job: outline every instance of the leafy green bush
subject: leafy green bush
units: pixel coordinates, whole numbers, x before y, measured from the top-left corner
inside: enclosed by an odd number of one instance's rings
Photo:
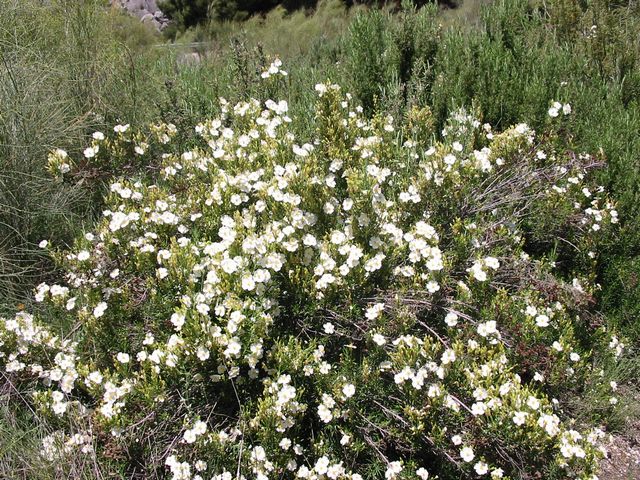
[[[437,6],[431,5],[417,10],[411,2],[403,2],[401,11],[395,15],[378,10],[361,12],[352,20],[343,42],[343,49],[346,60],[342,74],[350,89],[362,103],[366,111],[371,112],[375,106],[377,110],[389,112],[399,116],[406,106],[415,103],[424,103],[424,91],[432,82],[432,65],[435,59],[440,39],[440,26],[437,20]]]
[[[351,14],[337,1],[321,3],[313,16],[277,10],[244,23],[220,22],[199,30],[215,36],[214,45],[195,62],[179,61],[165,49],[138,49],[158,40],[130,19],[104,11],[101,2],[4,2],[0,22],[0,163],[0,303],[9,312],[36,281],[44,301],[1,323],[3,380],[0,410],[0,477],[25,476],[30,478],[163,477],[167,457],[189,462],[190,473],[208,478],[223,472],[289,477],[288,467],[324,470],[325,455],[337,476],[343,469],[366,478],[426,476],[420,467],[441,478],[470,478],[479,460],[512,476],[545,478],[588,477],[599,454],[592,444],[599,431],[576,441],[582,450],[568,446],[593,424],[624,429],[625,396],[632,398],[637,359],[619,359],[623,346],[638,339],[639,191],[638,11],[632,2],[563,2],[580,10],[565,9],[558,2],[494,2],[475,28],[443,28],[434,9],[363,13],[341,38]],[[441,251],[443,269],[432,271],[411,247],[424,239],[426,252]],[[535,422],[544,414],[558,417],[560,434],[548,437]],[[315,81],[336,78],[354,97],[325,85],[316,111]],[[286,77],[276,62],[267,78],[269,54],[279,52],[292,65]],[[607,228],[618,217],[595,182],[604,184],[620,210],[621,226]],[[85,237],[81,226],[102,210],[112,212]],[[280,271],[259,264],[267,254],[283,255]],[[246,238],[266,239],[265,251],[245,252]],[[420,221],[435,228],[437,239],[415,237]],[[47,238],[59,268],[56,273],[38,242]],[[294,387],[299,412],[277,402]],[[53,463],[37,453],[43,437],[48,452],[65,459]],[[237,271],[227,275],[220,262],[241,257]],[[157,223],[166,210],[181,217],[179,224]],[[377,271],[363,269],[378,253],[386,255]],[[285,433],[276,431],[283,414],[294,423]],[[529,144],[520,121],[539,132]],[[462,445],[474,450],[473,462],[461,460]],[[72,359],[55,353],[76,341]],[[227,351],[235,335],[241,348],[238,357]],[[280,194],[300,197],[300,205],[284,203]],[[442,354],[451,348],[457,359],[444,365]],[[115,232],[110,229],[113,219],[129,224]],[[195,471],[199,459],[209,462],[205,473]],[[262,103],[269,98],[286,98],[286,104]],[[130,363],[120,363],[116,352],[128,353]],[[316,246],[304,245],[307,234],[316,238]],[[217,272],[220,284],[208,280],[209,271]],[[170,460],[169,471],[188,467]],[[47,165],[57,181],[44,177]],[[493,370],[493,358],[507,363]],[[569,101],[574,113],[561,113]]]
[[[572,422],[571,401],[576,393],[598,388],[603,422],[614,407],[613,387],[600,378],[595,365],[615,361],[625,348],[617,337],[593,320],[594,271],[600,244],[617,221],[617,212],[604,191],[593,183],[594,157],[569,150],[565,122],[573,116],[569,104],[549,104],[547,129],[538,136],[524,123],[496,132],[462,109],[449,116],[440,141],[433,142],[429,110],[416,107],[402,122],[383,115],[366,116],[353,97],[330,82],[315,86],[318,95],[313,137],[296,138],[286,102],[248,100],[233,105],[222,98],[219,117],[194,125],[200,142],[185,151],[171,144],[178,134],[170,124],[155,124],[141,131],[119,124],[110,135],[96,134],[80,160],[58,150],[51,153],[48,166],[57,177],[72,177],[80,164],[159,162],[155,181],[135,174],[111,182],[101,223],[78,239],[71,251],[51,251],[65,272],[63,283],[38,285],[35,300],[45,303],[43,320],[23,312],[0,322],[0,363],[17,391],[34,390],[27,402],[54,431],[43,440],[43,457],[63,465],[65,457],[85,458],[90,465],[113,465],[126,477],[155,477],[169,471],[173,479],[253,477],[367,479],[490,477],[594,478],[602,431]],[[558,271],[555,255],[532,248],[530,237],[543,244],[555,236],[554,228],[564,232],[572,262]],[[261,76],[267,85],[287,75],[276,60]],[[547,222],[548,211],[556,212],[552,230]]]
[[[411,105],[430,106],[437,131],[441,130],[452,112],[462,107],[475,110],[482,119],[501,129],[523,120],[536,129],[545,128],[549,103],[557,98],[571,103],[578,113],[572,126],[571,147],[578,151],[603,152],[608,167],[599,173],[600,180],[617,198],[624,223],[617,238],[604,251],[598,274],[604,289],[597,296],[605,301],[609,317],[630,332],[637,332],[634,317],[621,313],[628,310],[613,302],[620,297],[616,288],[604,279],[624,275],[623,283],[633,284],[640,271],[636,270],[640,240],[638,218],[640,172],[636,159],[640,151],[637,132],[640,127],[640,103],[637,96],[640,66],[638,62],[640,15],[637,2],[581,2],[562,0],[540,3],[520,1],[496,1],[484,9],[478,28],[451,27],[440,32],[434,28],[439,18],[424,22],[432,31],[413,35],[402,15],[385,15],[378,12],[364,13],[357,22],[381,34],[370,36],[364,46],[359,46],[353,31],[346,37],[344,81],[365,105],[398,117]],[[399,44],[402,51],[411,52],[412,37],[414,42],[431,39],[425,55],[415,48],[411,62],[399,61],[394,47]],[[408,79],[406,64],[411,66]]]
[[[375,102],[390,86],[399,61],[392,43],[391,31],[387,28],[386,14],[378,10],[373,11],[358,15],[349,26],[349,33],[344,47],[347,60],[346,70],[351,73],[351,89],[360,101],[367,112],[373,111]]]

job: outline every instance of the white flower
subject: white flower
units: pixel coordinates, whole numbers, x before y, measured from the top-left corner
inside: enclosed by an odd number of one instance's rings
[[[135,219],[138,215],[136,214],[128,215],[122,212],[115,212],[111,217],[110,224],[109,222],[109,227],[112,232],[115,232],[125,227],[129,224],[131,220]]]
[[[533,410],[537,410],[540,406],[540,402],[536,397],[530,396],[529,396],[527,400],[527,405]]]
[[[277,272],[281,269],[284,264],[284,256],[280,254],[270,254],[267,258],[265,263],[265,267]]]
[[[101,373],[97,371],[92,371],[87,377],[88,380],[93,383],[98,384],[102,383],[103,377]]]
[[[41,248],[43,249],[48,247],[49,243],[47,240],[42,240],[39,244],[39,248]]]
[[[441,360],[442,364],[445,365],[454,362],[456,358],[455,352],[451,349],[447,349],[442,355]]]
[[[130,355],[126,353],[120,352],[119,352],[116,357],[117,361],[123,364],[129,363],[130,359]]]
[[[52,408],[55,414],[60,416],[64,414],[67,409],[68,403],[69,402],[58,401],[54,401],[52,404]]]
[[[416,470],[416,475],[422,480],[426,480],[429,478],[429,474],[427,470],[425,468],[421,467]]]
[[[333,275],[328,273],[326,273],[322,275],[322,276],[316,283],[316,287],[319,291],[324,289],[329,285],[335,282],[337,278]]]
[[[101,302],[94,308],[93,313],[94,317],[99,318],[103,315],[107,308],[107,303],[105,302]]]
[[[207,427],[206,428],[206,423],[200,420],[199,420],[197,421],[196,421],[193,427],[193,430],[196,435],[202,435],[207,432],[206,431]]]
[[[501,468],[497,468],[491,471],[491,478],[494,479],[498,479],[503,478],[504,474],[504,472]],[[595,478],[591,480],[597,480]]]
[[[488,256],[489,257],[485,257],[484,262],[486,266],[494,270],[497,270],[500,266],[499,260],[498,259],[494,257]]]
[[[238,338],[234,337],[229,342],[224,352],[225,356],[230,357],[237,356],[241,351],[241,345]]]
[[[348,398],[352,397],[355,393],[355,386],[352,384],[345,384],[342,389],[343,395],[347,398]]]
[[[515,412],[512,419],[514,423],[515,424],[519,426],[524,424],[525,421],[527,416],[527,412],[520,411],[516,411],[518,412]]]
[[[460,451],[460,455],[463,460],[464,461],[468,463],[472,461],[473,460],[475,456],[472,448],[468,446],[464,446]]]
[[[459,318],[457,314],[452,312],[449,312],[445,317],[445,323],[450,327],[456,326],[458,322],[458,318]]]
[[[329,463],[329,459],[325,456],[323,456],[317,460],[314,469],[318,474],[323,475],[328,472]]]
[[[90,254],[88,251],[84,250],[83,250],[78,253],[77,258],[80,261],[85,261],[89,259],[90,258]]]
[[[283,438],[279,443],[279,447],[284,450],[286,451],[287,450],[290,448],[292,443],[290,439],[286,438]]]
[[[478,462],[474,465],[474,469],[478,475],[484,475],[489,472],[488,471],[488,465],[481,461],[479,462]]]
[[[318,406],[318,414],[320,418],[324,423],[328,423],[332,420],[333,416],[331,410],[323,403]]]
[[[455,163],[456,159],[456,156],[452,154],[447,154],[443,159],[445,164],[451,166]]]
[[[196,355],[200,361],[205,361],[209,358],[210,354],[209,350],[203,346],[199,346],[196,351]]]
[[[323,325],[323,329],[325,333],[329,334],[333,334],[335,331],[335,327],[332,323],[328,322]]]
[[[178,331],[181,329],[185,322],[186,317],[182,314],[175,312],[177,313],[173,313],[170,319],[171,322]]]
[[[385,477],[387,480],[391,480],[396,478],[398,474],[402,471],[403,467],[400,461],[393,461],[388,464],[387,469],[385,473]]]
[[[184,432],[183,437],[185,442],[189,444],[193,443],[195,442],[197,437],[195,432],[191,429],[189,429]]]
[[[477,333],[483,337],[486,337],[497,333],[496,325],[496,321],[491,320],[493,321],[488,321],[484,323],[480,323],[477,328]]]
[[[386,342],[386,340],[384,336],[378,333],[377,333],[372,336],[372,340],[375,341],[373,342],[380,346],[384,345]]]
[[[319,83],[315,85],[315,91],[318,92],[319,96],[321,96],[328,91],[327,86],[328,85]]]
[[[486,404],[483,402],[477,402],[472,405],[471,411],[474,416],[479,416],[483,415],[486,411]]]
[[[474,264],[468,271],[470,271],[473,277],[477,280],[482,282],[487,280],[487,275],[483,268],[482,262],[476,261]]]
[[[333,232],[332,233],[330,239],[332,244],[336,245],[340,245],[345,242],[347,237],[346,236],[343,232],[337,230]]]
[[[376,303],[368,308],[365,315],[367,319],[372,320],[373,320],[379,317],[382,313],[384,309],[385,305],[384,303]]]
[[[225,273],[229,274],[233,274],[238,268],[238,264],[233,259],[229,258],[225,258],[221,263],[221,267]]]
[[[317,240],[314,236],[310,234],[306,234],[303,239],[303,244],[306,246],[315,247],[317,244]]]
[[[542,314],[536,317],[535,321],[537,326],[543,328],[548,326],[550,318],[546,315]]]
[[[333,213],[335,209],[334,205],[330,202],[326,202],[323,207],[323,211],[327,214],[329,215],[333,214]]]
[[[254,289],[256,285],[255,281],[252,275],[248,274],[247,274],[242,277],[242,288],[245,290],[250,291],[254,290]]]
[[[380,269],[382,265],[382,260],[386,257],[383,253],[378,253],[372,258],[367,261],[364,266],[365,271],[369,272],[373,272]]]

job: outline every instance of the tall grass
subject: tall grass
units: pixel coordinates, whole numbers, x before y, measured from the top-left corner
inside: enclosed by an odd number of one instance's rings
[[[103,8],[103,2],[92,0],[85,2],[19,0],[0,0],[0,127],[0,302],[11,307],[25,299],[25,289],[49,271],[50,266],[37,247],[39,240],[49,239],[60,245],[67,244],[93,216],[95,193],[81,185],[53,184],[45,171],[47,152],[54,147],[66,148],[72,155],[77,155],[87,136],[95,130],[107,128],[120,120],[136,124],[157,115],[155,92],[159,90],[157,79],[150,76],[147,67],[154,63],[156,55],[145,48],[158,39],[134,21],[117,13]]]

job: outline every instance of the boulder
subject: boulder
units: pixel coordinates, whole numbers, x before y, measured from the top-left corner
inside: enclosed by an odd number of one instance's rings
[[[169,20],[159,8],[156,0],[111,0],[111,4],[119,8],[123,9],[131,15],[139,18],[141,22],[153,25],[157,29],[161,31],[169,24]]]

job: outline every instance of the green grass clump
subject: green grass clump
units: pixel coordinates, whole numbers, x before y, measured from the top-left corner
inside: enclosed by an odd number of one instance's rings
[[[50,239],[65,245],[78,232],[85,220],[91,221],[93,195],[79,183],[72,187],[51,184],[45,171],[47,152],[55,146],[76,151],[94,129],[108,128],[120,117],[135,124],[154,110],[153,91],[156,87],[143,71],[154,55],[139,55],[155,38],[128,18],[103,10],[101,2],[46,2],[1,0],[0,5],[0,101],[3,107],[0,118],[0,302],[12,306],[25,299],[24,289],[50,270],[50,266],[36,246],[42,239]]]

